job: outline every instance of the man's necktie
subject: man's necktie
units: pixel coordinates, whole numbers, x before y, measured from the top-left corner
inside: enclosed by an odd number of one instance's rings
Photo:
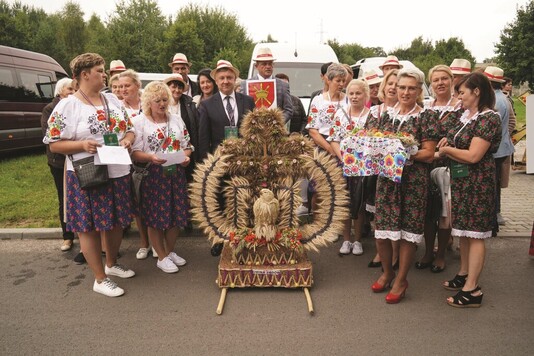
[[[231,96],[226,96],[226,98],[225,98],[227,102],[226,104],[226,108],[228,115],[228,116],[230,123],[231,126],[235,126],[234,113],[233,108],[231,104]]]

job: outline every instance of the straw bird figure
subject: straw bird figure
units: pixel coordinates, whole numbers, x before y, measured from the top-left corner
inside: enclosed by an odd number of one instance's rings
[[[255,230],[256,235],[264,237],[268,242],[274,239],[276,232],[276,222],[279,212],[279,203],[270,189],[262,189],[260,192],[260,196],[255,202],[253,207]]]

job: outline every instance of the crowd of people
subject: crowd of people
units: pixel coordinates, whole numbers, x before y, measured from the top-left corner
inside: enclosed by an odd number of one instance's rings
[[[263,48],[254,59],[258,75],[248,80],[274,80],[276,85],[276,106],[282,111],[290,132],[307,133],[319,149],[327,152],[342,165],[341,141],[361,129],[410,134],[419,147],[404,165],[401,184],[381,176],[345,177],[350,199],[350,215],[342,234],[341,254],[363,255],[362,236],[374,232],[377,252],[368,267],[382,267],[382,275],[370,286],[374,293],[389,291],[384,300],[392,305],[402,300],[408,287],[408,273],[412,266],[438,273],[445,271],[445,252],[458,238],[461,262],[455,277],[442,283],[445,289],[458,291],[446,301],[454,307],[479,307],[483,296],[479,282],[485,259],[485,239],[495,235],[503,221],[500,211],[500,188],[507,185],[505,166],[514,152],[510,137],[513,108],[503,90],[504,72],[494,65],[473,73],[469,61],[456,58],[450,65],[440,64],[430,70],[427,77],[417,68],[404,68],[395,56],[388,56],[380,68],[382,75],[373,69],[354,79],[350,66],[326,62],[321,69],[324,87],[313,93],[307,116],[299,98],[291,96],[288,76],[274,71],[275,58],[269,48]],[[219,60],[215,68],[201,70],[195,83],[188,76],[191,65],[184,53],[177,53],[169,64],[171,72],[166,80],[151,82],[143,89],[136,71],[127,68],[121,60],[112,60],[107,74],[104,59],[96,53],[84,53],[70,63],[73,79],[61,79],[56,86],[56,98],[43,111],[42,123],[49,164],[56,185],[64,240],[61,249],[67,251],[72,248],[75,233],[79,238],[81,251],[76,260],[87,262],[95,277],[93,291],[109,296],[118,296],[125,293],[110,277],[131,278],[136,272],[116,262],[123,235],[135,218],[140,237],[137,259],[146,259],[150,253],[157,259],[156,266],[165,273],[176,273],[187,261],[175,252],[180,229],[191,229],[187,187],[195,167],[226,138],[238,135],[243,116],[256,108],[253,98],[246,94],[247,80],[240,80],[240,71],[225,59]],[[108,182],[94,187],[83,187],[75,171],[78,160],[95,156],[99,147],[115,142],[129,151],[133,165],[107,165]],[[302,185],[308,191],[310,212],[316,205],[314,181]],[[164,155],[180,152],[184,155],[180,163],[168,165]],[[422,98],[425,79],[430,83],[433,99]],[[416,247],[425,241],[424,257],[415,262]],[[212,255],[219,255],[222,248],[220,244],[212,247]]]

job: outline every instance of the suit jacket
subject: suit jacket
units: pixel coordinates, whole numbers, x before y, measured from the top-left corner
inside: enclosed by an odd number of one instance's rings
[[[185,124],[190,136],[190,142],[195,149],[192,153],[190,157],[191,163],[185,168],[187,180],[191,181],[193,171],[198,160],[198,154],[197,150],[198,142],[198,111],[191,97],[187,95],[182,95],[180,98],[180,111],[181,117]]]
[[[189,86],[190,84],[191,90],[191,97],[193,97],[197,95],[200,95],[201,93],[198,83],[193,81],[188,77],[187,76],[188,82]]]
[[[292,100],[290,94],[289,84],[282,80],[278,78],[272,78],[276,80],[276,85],[277,107],[283,111],[283,115],[286,124],[292,118],[293,112],[293,107]],[[247,80],[243,80],[241,84],[242,93],[246,93]],[[249,80],[260,80],[259,76],[256,74]]]
[[[208,153],[213,153],[219,144],[224,140],[225,132],[225,127],[230,125],[220,93],[216,93],[209,98],[200,102],[199,109],[199,131],[198,156],[199,160],[204,159]],[[235,94],[238,116],[237,127],[239,128],[242,122],[243,116],[255,109],[255,105],[253,99],[249,96],[236,92]]]

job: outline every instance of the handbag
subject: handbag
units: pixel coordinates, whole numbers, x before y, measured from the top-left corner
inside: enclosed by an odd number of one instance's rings
[[[148,168],[150,165],[150,161],[149,163],[144,166],[144,167],[140,165],[134,163],[132,166],[133,167],[133,171],[131,176],[132,178],[132,186],[134,194],[135,197],[138,204],[140,205],[141,199],[141,185],[143,178],[147,176],[149,172],[148,173]]]
[[[73,160],[73,156],[69,155],[70,160],[72,161],[73,167],[81,188],[84,189],[95,187],[105,184],[109,181],[109,178],[107,165],[94,165],[94,156],[91,156],[76,160]],[[103,101],[107,115],[106,119],[109,127],[109,111],[107,99],[102,94]]]
[[[90,156],[78,160],[72,161],[75,173],[79,181],[80,187],[83,189],[95,187],[107,183],[109,180],[107,165],[94,165],[94,156]]]

